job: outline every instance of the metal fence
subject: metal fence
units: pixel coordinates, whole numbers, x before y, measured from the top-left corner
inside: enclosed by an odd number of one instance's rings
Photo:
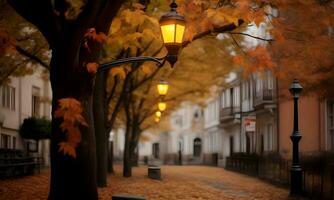
[[[290,171],[291,161],[283,158],[276,154],[264,155],[264,156],[244,154],[235,154],[227,158],[226,168],[235,171],[255,176],[269,181],[273,183],[282,185],[289,186],[290,182]],[[301,157],[301,163],[303,170],[303,190],[305,194],[312,199],[321,200],[334,200],[334,154],[326,153],[320,153],[312,155],[305,155]]]

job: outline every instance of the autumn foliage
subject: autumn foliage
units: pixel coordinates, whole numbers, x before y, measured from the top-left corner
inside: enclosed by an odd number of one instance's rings
[[[248,75],[254,72],[273,71],[279,81],[279,86],[285,89],[293,78],[299,78],[306,91],[312,94],[316,93],[324,97],[333,97],[334,71],[334,11],[334,1],[328,0],[177,0],[178,12],[184,15],[187,22],[184,45],[178,56],[178,61],[173,68],[159,68],[151,63],[136,63],[117,67],[110,70],[106,81],[107,121],[111,123],[118,114],[117,122],[123,126],[129,121],[141,131],[154,125],[152,114],[156,110],[159,99],[155,91],[155,83],[161,79],[167,80],[170,84],[170,96],[164,100],[168,102],[168,109],[164,115],[176,108],[183,100],[199,102],[212,94],[211,89],[225,87],[226,78],[231,71]],[[60,123],[60,128],[51,134],[65,134],[63,139],[55,142],[60,152],[75,157],[81,158],[76,149],[83,140],[91,145],[81,152],[86,159],[77,159],[72,163],[86,161],[95,161],[90,151],[95,151],[93,129],[87,129],[88,124],[92,124],[91,107],[90,103],[84,106],[79,102],[91,100],[93,95],[94,79],[100,63],[135,56],[143,56],[164,57],[167,53],[161,39],[158,21],[161,14],[169,10],[169,0],[150,0],[147,5],[142,5],[135,1],[85,1],[81,0],[61,1],[44,1],[36,0],[36,5],[26,1],[9,0],[13,7],[23,16],[37,27],[26,25],[30,31],[22,31],[24,27],[19,26],[23,20],[1,0],[0,33],[0,76],[0,84],[5,83],[10,75],[22,75],[34,69],[32,65],[37,63],[50,71],[53,88],[55,111],[53,118]],[[56,179],[60,176],[53,176],[54,190],[66,185],[66,179]],[[64,160],[53,147],[52,151],[58,167]],[[92,174],[93,164],[81,172]],[[91,182],[87,181],[85,190],[92,188]],[[57,194],[65,193],[67,187],[63,187]],[[44,50],[52,48],[52,57]],[[84,132],[91,137],[82,137],[81,132]],[[52,68],[48,66],[51,57]],[[41,16],[45,17],[45,21],[41,20]],[[68,169],[74,170],[68,167],[60,170]],[[83,190],[78,187],[76,191]]]
[[[62,118],[62,121],[60,127],[66,134],[66,140],[63,142],[59,143],[59,151],[61,151],[65,154],[67,154],[73,157],[76,157],[76,153],[75,149],[77,146],[81,141],[80,125],[81,126],[88,126],[83,116],[82,115],[83,110],[80,102],[73,98],[64,98],[59,100],[59,106],[55,112],[54,118]]]

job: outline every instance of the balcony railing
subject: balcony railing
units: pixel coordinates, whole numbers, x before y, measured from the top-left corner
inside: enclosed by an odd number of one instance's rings
[[[234,120],[235,114],[241,113],[240,112],[240,106],[236,106],[238,107],[229,107],[223,108],[221,109],[220,118],[222,120],[231,119],[233,118]]]
[[[275,97],[276,99],[275,93],[273,89],[271,89],[265,88],[261,90],[256,92],[254,98],[254,106],[259,106],[266,103],[274,103]]]

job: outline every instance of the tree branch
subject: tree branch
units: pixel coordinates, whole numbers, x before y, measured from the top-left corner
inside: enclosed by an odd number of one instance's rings
[[[235,38],[234,38],[232,34],[231,33],[231,37],[236,47],[241,49],[241,50],[245,55],[246,53],[243,49],[239,44]]]
[[[37,56],[30,53],[25,50],[19,46],[16,45],[15,47],[18,52],[29,59],[30,59],[36,62],[49,71],[50,70],[50,66],[44,62],[38,57]]]
[[[114,82],[113,87],[111,91],[109,96],[107,97],[107,101],[106,101],[108,105],[111,100],[116,90],[119,80],[117,76],[114,77]]]
[[[56,42],[61,28],[59,23],[58,18],[55,14],[50,0],[33,0],[29,1],[25,0],[26,1],[18,0],[8,0],[9,4],[24,18],[36,26],[47,40],[50,46],[53,47]]]
[[[2,85],[8,77],[12,75],[17,69],[19,67],[23,64],[26,64],[27,62],[27,60],[23,60],[23,61],[17,64],[10,70],[6,73],[4,74],[5,73],[0,73],[1,74],[0,79],[0,85]]]
[[[215,33],[219,33],[228,32],[234,30],[243,24],[245,22],[241,19],[240,18],[238,22],[239,26],[237,26],[233,23],[228,24],[223,26],[214,28],[213,30],[209,30],[199,33],[193,37],[191,41],[184,41],[182,45],[184,47],[185,47],[190,44],[193,40],[199,39],[208,35]]]
[[[226,32],[232,35],[242,35],[250,37],[256,39],[269,42],[276,41],[273,39],[268,39],[255,36],[245,33],[239,32]]]

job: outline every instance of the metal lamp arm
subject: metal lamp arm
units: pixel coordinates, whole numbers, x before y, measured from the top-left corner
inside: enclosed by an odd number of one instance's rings
[[[99,69],[98,67],[98,72],[104,71],[105,70],[110,69],[117,66],[129,63],[142,62],[148,61],[155,62],[158,64],[158,67],[162,67],[167,59],[169,57],[167,56],[161,58],[157,58],[148,56],[140,56],[138,57],[132,57],[121,59],[120,59],[113,61],[101,64],[100,65]]]

